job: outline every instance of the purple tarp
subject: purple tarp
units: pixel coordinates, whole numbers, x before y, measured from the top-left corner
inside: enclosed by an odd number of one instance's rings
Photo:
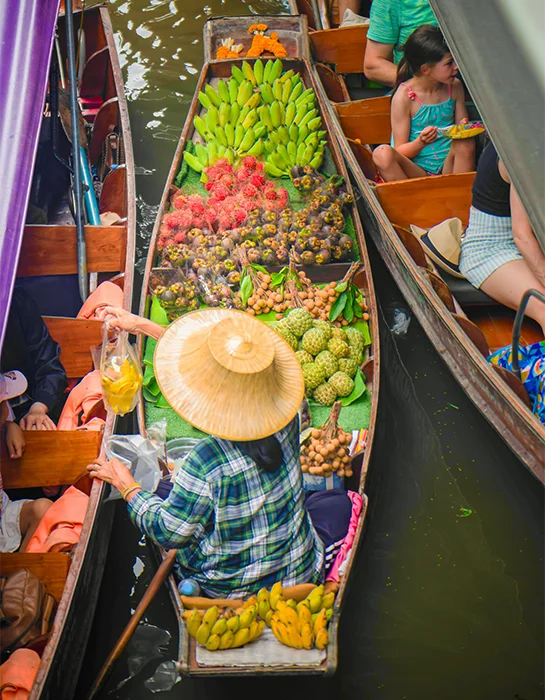
[[[3,342],[5,328],[19,256],[47,85],[51,52],[53,44],[59,4],[59,0],[0,0],[0,349]]]

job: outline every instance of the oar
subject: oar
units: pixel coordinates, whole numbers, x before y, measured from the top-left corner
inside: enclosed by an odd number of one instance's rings
[[[126,647],[140,620],[159,589],[169,574],[175,560],[177,550],[173,549],[167,552],[152,580],[130,620],[115,646],[104,664],[88,695],[88,700],[92,700],[97,694],[110,674],[115,663]]]
[[[87,261],[83,214],[83,191],[81,177],[81,167],[79,149],[77,84],[76,79],[74,35],[73,30],[73,15],[72,0],[65,0],[65,17],[68,64],[71,123],[72,160],[75,200],[75,219],[77,238],[77,249],[78,279],[80,295],[83,302],[87,299],[88,293]]]

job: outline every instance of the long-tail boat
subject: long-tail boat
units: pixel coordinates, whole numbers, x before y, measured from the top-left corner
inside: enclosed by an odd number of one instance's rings
[[[57,165],[63,176],[69,172],[71,116],[63,98],[62,83],[68,92],[66,17],[59,13],[59,0],[6,0],[0,11],[0,100],[2,107],[0,146],[2,197],[0,204],[0,335],[3,342],[15,280],[32,297],[61,350],[60,358],[72,385],[94,369],[92,348],[102,343],[101,321],[76,317],[82,303],[78,278],[77,232],[70,208],[69,176],[60,180],[69,186],[49,198],[47,178]],[[29,697],[54,700],[72,700],[96,606],[108,546],[113,510],[104,504],[106,489],[102,482],[88,478],[85,467],[103,452],[104,441],[115,431],[115,416],[97,404],[96,416],[105,419],[103,430],[25,431],[26,448],[22,459],[9,460],[2,434],[0,455],[3,485],[14,500],[30,488],[34,498],[41,496],[41,486],[74,485],[90,498],[80,538],[72,551],[2,553],[0,569],[3,576],[25,567],[38,577],[58,604],[49,636],[33,648],[42,658]],[[84,149],[88,167],[97,169],[99,222],[84,226],[89,290],[102,281],[111,280],[121,289],[125,308],[131,309],[135,225],[134,170],[130,128],[120,69],[107,8],[96,7],[73,13],[74,37],[79,36],[79,74],[78,91],[82,136],[89,135]],[[57,79],[60,117],[51,104]],[[31,212],[39,211],[39,223],[27,224]],[[107,149],[114,141],[117,151],[113,159]]]
[[[183,616],[185,610],[194,605],[194,601],[179,594],[174,576],[169,577],[168,586],[179,629],[179,668],[182,675],[204,675],[329,674],[335,672],[338,655],[338,628],[343,603],[358,544],[362,538],[362,531],[367,505],[367,498],[364,491],[377,417],[379,378],[379,338],[376,300],[364,236],[356,207],[350,204],[347,217],[353,222],[356,254],[362,264],[354,279],[367,300],[369,327],[372,339],[362,366],[368,396],[369,414],[367,421],[361,416],[361,428],[367,429],[365,444],[356,449],[353,462],[353,475],[345,479],[345,487],[361,494],[363,505],[352,549],[349,554],[336,596],[329,628],[329,643],[326,649],[295,652],[275,639],[269,630],[251,644],[232,650],[208,651],[189,635]],[[178,193],[177,179],[184,166],[184,153],[192,142],[202,142],[194,125],[198,116],[204,114],[198,95],[209,86],[216,87],[219,79],[229,79],[234,69],[240,69],[250,42],[248,36],[248,25],[265,24],[269,32],[275,32],[287,54],[282,60],[283,75],[290,71],[301,76],[305,88],[316,89],[317,85],[306,58],[304,43],[300,41],[304,18],[277,16],[258,17],[251,16],[242,18],[211,19],[204,30],[206,56],[209,60],[204,63],[166,182],[150,244],[144,279],[140,310],[141,314],[168,325],[165,312],[152,292],[154,276],[161,273],[159,248],[163,219],[172,209],[172,197]],[[169,439],[179,437],[180,419],[172,410],[159,409],[153,405],[154,396],[143,394],[152,401],[144,400],[139,407],[140,430],[144,436],[149,425],[165,417],[168,424],[167,435]],[[331,171],[343,176],[350,187],[341,151],[332,135],[326,111],[319,98],[318,103]],[[349,263],[327,263],[303,268],[314,283],[340,280],[350,267]],[[216,59],[217,49],[228,39],[244,48],[239,58]],[[232,607],[237,601],[200,598],[201,606],[226,605]],[[147,342],[142,349],[144,360],[150,366],[152,362],[154,343]],[[261,56],[263,63],[274,60],[274,56],[266,53]],[[279,178],[272,181],[281,187],[290,180]],[[246,55],[245,61],[252,66],[256,66],[256,59]],[[157,548],[157,552],[164,558],[166,552]],[[278,265],[268,271],[280,270]],[[187,437],[190,433],[185,429],[183,434]]]
[[[538,479],[545,483],[545,428],[533,414],[526,390],[515,374],[489,363],[486,358],[492,351],[511,344],[514,313],[475,288],[466,280],[455,277],[437,266],[426,253],[426,249],[410,229],[411,225],[427,229],[450,217],[458,217],[467,227],[474,173],[443,175],[387,183],[381,182],[372,159],[372,146],[390,142],[390,97],[381,97],[359,100],[339,100],[339,91],[331,81],[320,81],[320,90],[328,109],[332,125],[352,176],[354,186],[363,194],[358,203],[366,234],[370,236],[408,303],[428,336],[464,390],[513,451]],[[341,27],[308,33],[313,55],[317,60],[324,60],[340,74],[362,72],[352,65],[344,67],[345,53],[337,40]],[[524,321],[521,342],[530,343],[543,339],[540,330],[532,321]],[[292,2],[292,12],[300,11],[299,3]]]

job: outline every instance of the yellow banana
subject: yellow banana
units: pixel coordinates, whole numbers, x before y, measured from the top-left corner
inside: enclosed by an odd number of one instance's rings
[[[240,629],[235,633],[231,647],[234,648],[245,645],[249,641],[250,633],[249,628]]]
[[[291,78],[293,77],[295,73],[292,69],[290,69],[280,77],[281,82],[287,82],[287,81],[291,82]]]
[[[259,634],[259,624],[255,619],[251,624],[249,628],[250,633],[249,640],[249,641],[253,641]]]
[[[267,613],[271,610],[268,598],[267,599],[263,599],[259,602],[258,607],[258,614],[261,619],[265,620]]]
[[[189,615],[186,619],[187,628],[188,632],[192,637],[196,637],[197,632],[201,624],[201,616],[197,608],[190,611]]]
[[[326,609],[331,608],[333,604],[335,598],[335,594],[332,590],[330,592],[324,595],[322,599],[322,607]]]
[[[257,601],[260,602],[264,600],[269,600],[270,593],[269,593],[268,589],[264,588],[263,588],[258,591],[257,597]]]
[[[240,627],[241,629],[245,628],[249,628],[250,625],[253,619],[253,616],[252,609],[246,609],[240,616]]]
[[[264,70],[264,66],[261,59],[257,59],[254,63],[253,67],[253,71],[258,85],[262,83],[263,81]]]
[[[300,632],[298,630],[296,627],[290,624],[291,625],[287,625],[287,637],[289,646],[298,649],[303,649],[303,644]]]
[[[278,613],[279,619],[286,624],[291,624],[298,630],[300,626],[299,618],[296,612],[290,607],[286,605]]]
[[[249,107],[251,109],[255,109],[259,104],[261,100],[261,97],[259,93],[253,93],[251,96],[243,106],[245,109],[245,107]]]
[[[315,613],[320,611],[322,606],[322,600],[324,587],[321,585],[315,589],[311,592],[307,598],[309,601],[311,613]],[[298,157],[300,156],[299,149],[298,150]]]
[[[227,621],[223,618],[219,618],[213,626],[211,630],[211,635],[215,634],[221,636],[227,629]]]
[[[297,604],[295,600],[291,599],[287,600],[289,601],[286,601],[287,606],[294,610],[296,610]],[[287,150],[286,149],[286,155],[290,156],[287,154]]]
[[[217,606],[213,606],[206,611],[203,617],[203,623],[209,624],[211,628],[218,619],[219,614],[219,610]]]
[[[298,608],[298,616],[301,627],[307,624],[312,625],[312,615],[309,608],[304,605]]]
[[[283,595],[283,588],[282,583],[278,580],[272,587],[270,591],[270,597],[274,595]]]
[[[323,608],[318,614],[314,622],[313,629],[314,633],[316,636],[321,629],[325,629],[327,627],[327,623],[326,612]]]
[[[317,649],[323,649],[327,646],[328,642],[328,634],[327,629],[323,628],[325,629],[320,629],[315,638],[315,644]]]
[[[287,626],[283,623],[277,619],[273,619],[272,624],[272,629],[273,633],[278,640],[282,643],[287,646],[291,646],[288,640],[288,635]]]
[[[265,618],[266,625],[270,627],[271,625],[272,616],[274,615],[274,610],[270,609]]]
[[[257,596],[254,595],[244,602],[243,605],[244,608],[248,608],[253,606],[257,604],[258,600]]]
[[[197,632],[195,637],[198,644],[205,645],[210,635],[211,629],[211,625],[207,623],[203,622],[200,626]]]
[[[242,71],[246,79],[250,81],[254,86],[257,85],[257,80],[251,65],[247,61],[243,61],[242,66]]]
[[[214,651],[218,649],[221,640],[219,635],[217,634],[211,634],[208,639],[205,646],[210,651]]]
[[[224,632],[220,639],[219,645],[218,649],[227,649],[231,647],[234,638],[234,634],[232,630],[228,629],[228,630]]]
[[[314,637],[311,625],[306,623],[301,629],[301,638],[304,649],[312,649],[314,645]]]
[[[237,615],[227,620],[227,628],[233,632],[234,633],[236,633],[240,627],[240,619],[238,615]]]
[[[305,598],[305,599],[299,602],[296,607],[298,613],[300,613],[301,608],[304,607],[306,607],[310,612],[310,604],[307,598]]]

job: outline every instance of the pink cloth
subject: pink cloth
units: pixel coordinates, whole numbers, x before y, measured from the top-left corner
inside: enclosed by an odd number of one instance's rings
[[[86,300],[77,315],[77,318],[81,318],[92,319],[96,318],[96,314],[97,310],[104,306],[114,306],[119,307],[123,306],[123,292],[121,288],[112,282],[106,281],[100,284],[95,290]]]
[[[357,492],[347,491],[348,496],[352,502],[352,509],[350,521],[347,533],[335,560],[325,580],[329,581],[340,582],[340,577],[339,570],[341,566],[346,559],[354,543],[356,533],[363,507],[363,501],[361,497]]]

